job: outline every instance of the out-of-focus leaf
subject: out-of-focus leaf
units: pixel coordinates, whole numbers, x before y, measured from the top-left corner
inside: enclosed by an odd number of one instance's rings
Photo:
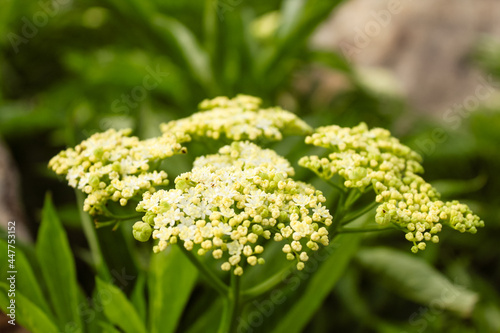
[[[138,16],[142,20],[147,22],[148,18],[155,12],[154,2],[149,0],[121,0],[123,1],[115,0],[111,0],[109,1],[115,5],[121,12],[129,16],[133,17]]]
[[[131,295],[131,301],[135,308],[139,316],[143,322],[146,322],[146,308],[145,289],[146,277],[144,273],[139,273],[137,280]]]
[[[169,251],[164,251],[152,256],[150,265],[151,269],[148,280],[150,299],[150,320],[151,324],[150,333],[163,333],[174,332],[177,326],[196,281],[197,277],[197,270],[176,246],[171,246]]]
[[[80,317],[78,311],[78,290],[75,265],[73,257],[66,234],[56,213],[51,198],[47,194],[42,215],[42,220],[38,235],[38,240],[36,246],[36,253],[49,294],[51,303],[60,326],[64,327],[69,324],[76,327],[76,331],[82,328]]]
[[[222,310],[222,302],[220,298],[217,298],[208,309],[198,316],[198,318],[184,333],[213,333],[217,332],[220,323]]]
[[[288,11],[287,16],[292,18],[297,16],[298,12],[297,9],[301,8],[300,17],[292,21],[292,19],[282,19],[286,24],[286,34],[280,34],[278,40],[262,59],[259,65],[259,73],[267,73],[270,71],[276,71],[275,66],[283,63],[283,56],[294,53],[292,51],[297,49],[297,44],[305,44],[307,39],[315,29],[325,18],[329,16],[333,8],[340,4],[343,0],[322,1],[324,0],[309,0],[304,6],[287,4],[282,9],[283,12]],[[288,2],[303,2],[299,0],[288,0]]]
[[[124,331],[128,333],[136,333],[147,332],[145,327],[134,307],[121,290],[112,284],[105,282],[98,278],[96,278],[96,285],[101,298],[105,298],[102,303],[106,317],[115,325],[119,327]]]
[[[15,36],[12,32],[8,33],[8,24],[10,23],[10,19],[13,18],[12,12],[14,0],[2,0],[0,3],[2,9],[0,12],[0,34],[1,38],[0,40],[0,44],[6,44],[9,48],[13,42],[14,44],[18,41],[18,37],[23,37],[19,36]]]
[[[287,0],[283,2],[281,13],[281,24],[277,33],[279,38],[279,36],[285,36],[289,34],[295,24],[299,21],[303,11],[304,7],[307,2],[306,0]]]
[[[334,70],[336,70],[351,74],[353,73],[351,65],[341,56],[338,53],[326,51],[311,51],[311,60],[325,65]]]
[[[15,251],[15,268],[11,271],[17,271],[16,278],[16,290],[22,293],[29,298],[32,303],[46,313],[50,318],[50,310],[41,290],[39,283],[40,279],[36,278],[34,273],[28,260],[24,254],[18,246],[10,250]],[[0,239],[0,252],[3,256],[8,254],[8,245],[6,240]],[[5,281],[8,276],[7,269],[0,272],[1,281]],[[2,261],[7,263],[7,258]]]
[[[95,332],[99,331],[98,324],[99,321],[104,319],[104,314],[100,311],[96,311],[96,309],[91,307],[89,301],[92,302],[87,296],[84,291],[80,286],[78,289],[79,302],[78,305],[78,311],[80,315],[82,323],[85,327],[84,332]],[[94,293],[97,291],[94,289]]]
[[[60,119],[54,119],[53,112],[47,112],[47,110],[41,109],[34,109],[26,104],[22,103],[10,103],[6,104],[0,105],[0,134],[3,136],[18,137],[16,136],[26,135],[26,133],[35,133],[54,128],[62,123]]]
[[[450,198],[459,196],[465,194],[471,193],[479,190],[486,184],[487,180],[487,175],[481,174],[474,178],[469,180],[459,180],[455,179],[451,180],[436,180],[431,183],[441,194],[445,198]]]
[[[209,58],[206,52],[202,49],[193,33],[184,25],[176,19],[161,14],[157,14],[152,17],[152,23],[159,33],[163,36],[173,41],[175,46],[181,53],[193,77],[197,78],[200,83],[206,87],[210,87],[213,83],[213,76],[211,70]]]
[[[303,293],[294,303],[285,316],[279,319],[277,325],[272,332],[281,333],[286,333],[301,332],[320,306],[342,275],[345,269],[358,248],[362,236],[351,234],[346,234],[337,236],[329,247],[332,251],[322,264],[321,262],[319,268],[308,282],[306,288]]]
[[[27,297],[23,295],[20,291],[16,290],[15,295],[12,299],[15,299],[15,321],[33,333],[38,333],[59,332],[61,331],[48,315],[38,307]],[[8,295],[9,293],[9,285],[3,282],[0,282],[0,306],[2,311],[7,314],[11,312],[8,306],[12,306]],[[62,329],[65,329],[64,325]]]
[[[420,258],[413,255],[386,248],[372,248],[360,250],[356,257],[359,263],[377,277],[383,282],[387,283],[396,293],[408,299],[427,306],[453,311],[464,317],[469,316],[472,312],[478,299],[477,294],[453,283],[438,271]]]
[[[500,304],[497,304],[490,302],[486,304],[482,304],[478,305],[479,311],[475,311],[474,316],[475,322],[477,323],[478,331],[483,332],[500,332]]]
[[[335,292],[343,303],[343,307],[347,309],[358,321],[362,321],[364,325],[369,325],[369,327],[374,327],[376,323],[373,315],[371,314],[370,309],[365,299],[360,294],[358,289],[359,275],[359,271],[352,268],[346,270],[344,277],[339,281],[335,289]]]
[[[479,42],[477,46],[476,55],[476,60],[485,68],[487,73],[492,73],[497,76],[500,76],[500,64],[498,63],[498,59],[500,55],[500,43],[497,38],[489,37],[483,37]]]
[[[101,322],[103,321],[99,322],[99,326],[101,327],[103,333],[121,333],[121,331],[117,329],[111,324],[107,322]]]

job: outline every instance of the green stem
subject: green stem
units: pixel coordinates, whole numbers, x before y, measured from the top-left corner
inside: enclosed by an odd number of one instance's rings
[[[139,214],[123,215],[117,215],[108,210],[107,207],[103,206],[102,209],[104,212],[105,213],[104,216],[112,218],[116,220],[128,220],[142,218],[142,217],[144,214],[137,213]]]
[[[342,193],[346,193],[346,188],[343,188],[339,185],[332,181],[330,180],[332,179],[327,179],[326,182],[330,185],[336,189],[340,192]]]
[[[350,190],[347,197],[345,202],[345,206],[346,210],[348,209],[358,200],[362,193],[361,191],[355,188],[351,189]]]
[[[239,314],[240,302],[240,277],[235,275],[231,271],[231,286],[230,291],[225,300],[223,314],[221,324],[219,328],[218,333],[231,333],[236,332],[237,324],[237,318]]]
[[[370,211],[379,204],[375,201],[365,207],[356,212],[349,216],[345,216],[347,217],[341,221],[341,225],[344,225],[349,223],[364,215]]]
[[[359,198],[361,196],[362,192],[355,188],[353,189],[349,189],[348,192],[341,193],[334,216],[333,217],[333,222],[331,230],[336,230],[341,224],[341,222],[348,211],[351,207]]]
[[[345,204],[346,196],[347,196],[346,192],[341,192],[337,202],[336,208],[333,215],[333,222],[331,227],[330,230],[335,230],[339,227],[340,223],[340,222],[345,214],[345,208],[346,210]]]
[[[216,50],[217,34],[217,28],[218,24],[217,20],[218,0],[205,0],[205,4],[203,21],[205,36],[205,48],[210,56],[211,59],[214,59],[215,54]]]
[[[101,251],[94,224],[89,214],[83,211],[84,194],[77,190],[75,191],[76,195],[78,208],[80,214],[82,225],[83,230],[90,248],[93,263],[98,274],[98,276],[109,281],[111,278],[111,276],[105,262]]]
[[[321,179],[322,179],[328,184],[336,189],[341,193],[344,194],[347,192],[347,188],[341,186],[331,180],[331,178],[325,179],[320,173],[313,169],[309,169],[312,171]]]
[[[201,274],[218,293],[227,298],[228,290],[228,286],[218,277],[214,273],[198,260],[192,252],[187,250],[182,244],[178,244],[180,249],[193,264],[200,272]]]
[[[394,228],[390,227],[388,228],[343,228],[338,231],[338,233],[351,233],[370,232],[376,232],[383,231],[394,230]]]
[[[286,277],[290,271],[292,267],[296,264],[294,260],[288,265],[284,268],[263,282],[257,285],[242,292],[242,298],[246,301],[253,299],[268,292],[273,289],[278,285],[283,282],[284,277]]]

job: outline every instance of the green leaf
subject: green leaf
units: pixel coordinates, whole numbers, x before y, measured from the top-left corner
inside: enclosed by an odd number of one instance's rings
[[[478,299],[478,295],[470,291],[459,285],[453,283],[442,274],[419,257],[391,249],[381,247],[360,250],[356,258],[360,264],[371,272],[384,283],[390,286],[391,290],[408,299],[427,306],[453,311],[464,317],[468,317],[472,312]]]
[[[9,48],[17,43],[14,42],[23,37],[16,35],[11,31],[7,31],[9,30],[9,24],[15,16],[13,13],[13,8],[14,0],[4,0],[1,2],[2,10],[0,13],[0,45],[6,44],[9,40]]]
[[[307,1],[305,0],[288,0],[283,2],[281,13],[281,24],[277,33],[280,36],[284,36],[288,35],[291,31],[294,25],[299,21],[305,5]]]
[[[329,51],[311,51],[311,61],[315,61],[327,66],[332,69],[343,72],[350,75],[354,73],[351,66],[345,58],[335,52]]]
[[[217,332],[220,321],[223,306],[221,298],[216,298],[213,302],[207,309],[207,310],[200,314],[197,319],[184,333],[213,333]]]
[[[488,178],[486,174],[481,174],[476,177],[472,179],[468,180],[451,179],[449,180],[436,180],[431,183],[438,191],[444,198],[450,198],[457,197],[461,195],[471,193],[479,190],[485,186]]]
[[[186,26],[179,21],[171,17],[161,14],[157,14],[152,17],[152,24],[162,37],[166,38],[168,43],[174,45],[176,50],[179,50],[192,75],[205,87],[209,87],[214,84],[208,55],[204,49],[202,49],[195,36]]]
[[[20,291],[16,290],[13,298],[15,301],[15,322],[20,324],[33,333],[45,333],[60,332],[57,326],[47,314],[32,302],[31,302],[29,298],[23,295]],[[9,306],[12,306],[9,295],[9,285],[3,282],[0,282],[0,306],[2,311],[6,314],[10,312]]]
[[[111,324],[107,322],[99,322],[99,326],[101,327],[103,333],[121,333],[121,331],[115,328],[114,325]]]
[[[149,278],[150,312],[151,332],[155,333],[159,332],[164,333],[174,332],[177,326],[196,281],[197,277],[197,270],[192,264],[184,255],[177,246],[171,246],[169,251],[163,251],[153,256],[151,260]]]
[[[146,22],[156,10],[153,1],[142,0],[124,0],[120,1],[116,0],[110,0],[111,3],[123,13],[131,17],[138,18],[143,21]]]
[[[300,49],[297,45],[305,44],[310,35],[315,31],[316,27],[328,17],[333,9],[344,0],[333,0],[329,1],[317,0],[310,0],[302,6],[302,0],[288,0],[284,5],[281,11],[285,18],[283,22],[286,25],[281,29],[282,33],[280,33],[276,42],[266,55],[261,58],[259,69],[260,74],[276,71],[276,66],[281,65],[286,62],[282,61],[287,57],[295,56],[295,52]],[[286,17],[294,18],[292,21]],[[299,11],[301,16],[297,17],[299,13]],[[294,3],[299,2],[299,4]]]
[[[99,320],[104,318],[104,314],[102,314],[102,310],[98,311],[90,306],[89,302],[93,304],[97,303],[95,297],[92,301],[87,296],[84,291],[80,286],[78,289],[79,300],[79,304],[78,309],[82,323],[85,327],[85,332],[94,332],[99,331],[98,324]],[[94,288],[94,294],[96,293]]]
[[[136,333],[147,332],[145,327],[134,307],[120,289],[112,284],[105,282],[98,278],[96,278],[96,285],[101,299],[103,300],[102,305],[106,316],[110,321],[110,322],[119,327],[128,333]]]
[[[131,297],[131,301],[135,308],[139,316],[144,323],[146,320],[146,305],[145,292],[146,276],[142,271],[138,276],[136,283],[132,291]]]
[[[39,279],[36,278],[35,275],[27,258],[17,245],[14,249],[8,247],[7,241],[3,239],[0,239],[0,254],[8,254],[9,249],[15,252],[15,271],[17,271],[16,280],[16,290],[22,293],[29,298],[31,302],[50,316],[50,309],[44,297],[39,284]],[[8,276],[7,270],[4,270],[0,275],[1,281],[5,281]]]
[[[307,285],[301,297],[294,302],[292,307],[287,311],[286,315],[278,320],[277,326],[273,329],[273,333],[286,333],[301,332],[324,301],[344,272],[351,259],[354,255],[359,245],[361,239],[361,235],[338,235],[328,247],[330,253],[327,258],[318,257],[316,264],[320,264],[319,268],[313,275],[311,279],[307,281]],[[311,256],[310,262],[305,263],[311,265],[314,256]],[[325,261],[321,263],[322,258]]]
[[[81,330],[82,326],[81,320],[78,311],[78,293],[75,264],[66,234],[56,213],[49,195],[47,194],[42,214],[42,220],[38,235],[38,240],[36,246],[36,253],[41,269],[43,277],[49,293],[49,298],[60,327],[65,327],[70,324]]]

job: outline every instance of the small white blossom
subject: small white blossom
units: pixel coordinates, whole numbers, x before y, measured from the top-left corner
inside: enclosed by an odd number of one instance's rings
[[[239,95],[232,99],[225,97],[218,97],[214,99],[202,101],[199,106],[201,111],[196,113],[189,117],[167,123],[160,126],[164,133],[178,133],[187,134],[194,138],[207,137],[218,140],[222,135],[234,141],[247,140],[255,140],[259,138],[265,138],[271,140],[281,140],[284,135],[289,135],[306,134],[311,132],[311,128],[303,121],[292,113],[277,107],[265,109],[260,109],[261,100],[255,97],[243,95]]]
[[[219,154],[197,160],[192,171],[180,175],[175,179],[176,188],[168,191],[160,190],[154,193],[146,193],[136,209],[146,213],[143,221],[151,224],[154,229],[153,238],[159,241],[156,249],[161,251],[169,245],[172,234],[185,243],[185,247],[201,255],[211,251],[215,259],[225,260],[221,267],[224,271],[234,268],[233,274],[243,274],[242,261],[254,265],[265,262],[260,257],[264,250],[262,240],[267,239],[279,242],[283,241],[288,249],[287,258],[298,262],[305,261],[308,257],[302,250],[307,248],[315,251],[319,249],[318,243],[328,244],[328,231],[320,225],[328,225],[332,218],[327,209],[320,204],[326,199],[311,186],[288,178],[294,171],[283,158],[276,155],[271,158],[281,161],[281,165],[287,165],[286,170],[278,169],[268,160],[257,158],[266,151],[251,143],[240,142],[221,148]],[[211,165],[205,162],[209,159],[216,161],[230,158],[233,163]],[[232,154],[233,151],[251,151],[251,154]],[[249,156],[255,156],[257,160],[252,160]],[[312,234],[318,235],[315,239]],[[283,186],[277,186],[281,182]]]
[[[186,136],[177,137],[171,134],[166,134],[160,137],[141,141],[136,137],[129,137],[131,130],[122,130],[118,131],[111,129],[102,133],[97,133],[82,142],[74,148],[69,148],[52,158],[48,166],[58,174],[65,174],[70,186],[80,189],[87,194],[84,204],[84,209],[94,215],[103,213],[108,200],[119,201],[121,205],[126,205],[129,199],[148,191],[154,191],[156,186],[168,184],[167,174],[163,171],[150,170],[152,164],[175,154],[187,152],[179,143],[188,139]]]
[[[339,174],[344,180],[344,187],[357,188],[362,191],[371,188],[376,194],[376,201],[381,204],[377,207],[376,222],[384,225],[392,223],[406,230],[405,238],[413,243],[412,252],[425,249],[425,241],[439,242],[439,238],[431,236],[441,230],[442,223],[460,231],[475,233],[478,227],[484,226],[484,222],[465,205],[456,201],[441,202],[439,193],[418,174],[423,172],[420,156],[391,135],[389,131],[379,128],[369,130],[365,123],[352,128],[344,128],[337,126],[320,127],[310,136],[306,137],[306,143],[330,149],[328,157],[308,156],[301,159],[298,164],[312,170],[325,180]],[[316,209],[313,219],[321,217],[320,207]]]

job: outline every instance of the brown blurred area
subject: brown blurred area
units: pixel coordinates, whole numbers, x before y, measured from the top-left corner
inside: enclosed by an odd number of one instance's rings
[[[8,221],[16,221],[16,238],[25,241],[31,240],[31,236],[26,227],[25,215],[21,206],[19,186],[19,177],[17,168],[9,152],[1,140],[0,143],[0,221],[3,228],[7,229],[7,225]],[[30,332],[17,324],[14,326],[7,322],[11,319],[0,311],[0,332],[7,333],[25,333]]]
[[[5,333],[30,333],[29,331],[22,327],[17,324],[17,322],[15,326],[8,323],[8,321],[11,319],[4,314],[5,313],[0,312],[0,332]]]
[[[6,229],[9,221],[16,221],[16,238],[26,241],[31,240],[31,236],[26,227],[26,221],[21,202],[20,191],[20,181],[17,167],[12,157],[5,144],[0,139],[0,222],[2,227]]]
[[[472,53],[477,46],[478,41],[487,36],[500,40],[500,0],[423,0],[419,1],[405,0],[353,0],[347,2],[332,14],[331,18],[319,28],[312,41],[312,45],[317,48],[338,50],[355,65],[363,67],[380,67],[388,70],[413,109],[426,113],[440,113],[474,92],[477,86],[490,78],[473,64]]]

